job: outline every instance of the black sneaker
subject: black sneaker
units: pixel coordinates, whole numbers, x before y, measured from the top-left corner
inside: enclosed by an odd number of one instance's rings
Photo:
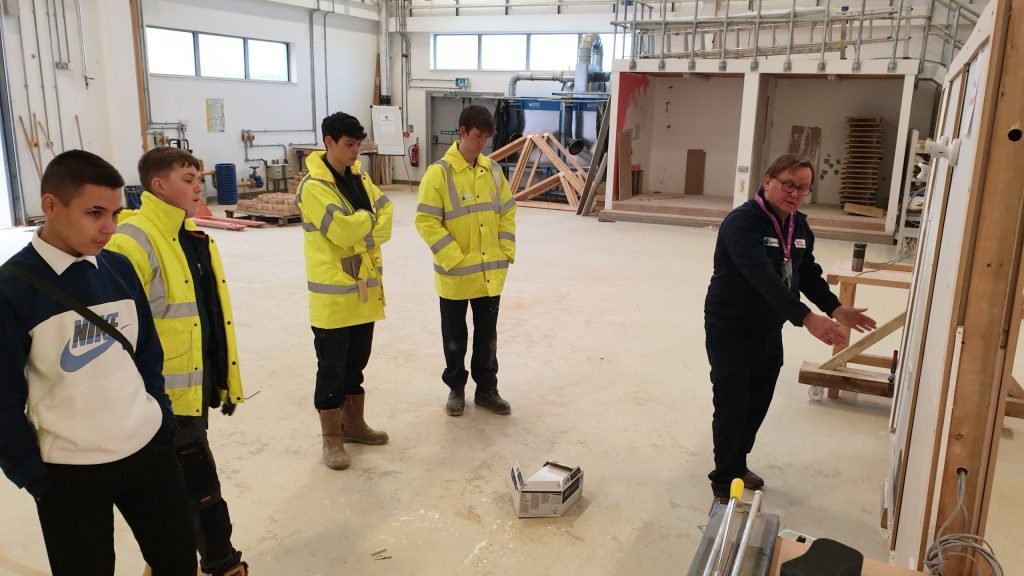
[[[477,405],[485,408],[497,414],[502,415],[510,414],[511,410],[510,404],[500,397],[496,389],[482,391],[478,390],[473,401]]]
[[[744,487],[749,490],[758,490],[764,487],[765,483],[763,478],[748,469],[742,479],[744,483]]]
[[[445,408],[446,413],[450,416],[459,416],[463,414],[465,406],[465,395],[463,391],[459,391],[451,390]]]

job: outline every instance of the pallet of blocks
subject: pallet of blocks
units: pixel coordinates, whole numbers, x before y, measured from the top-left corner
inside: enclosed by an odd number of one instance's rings
[[[235,211],[225,211],[226,215],[230,217],[256,220],[273,223],[282,226],[293,223],[298,223],[301,219],[298,207],[295,204],[295,195],[290,193],[264,193],[253,199],[239,201]]]
[[[287,192],[293,195],[297,193],[298,187],[302,180],[308,173],[304,168],[293,175],[287,182]]]
[[[842,172],[840,191],[840,201],[842,205],[851,204],[872,207],[876,204],[876,192],[878,188],[883,155],[882,138],[882,117],[848,117],[845,156]]]

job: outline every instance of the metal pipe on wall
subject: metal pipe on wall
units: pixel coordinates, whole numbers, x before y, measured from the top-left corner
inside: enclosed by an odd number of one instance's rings
[[[329,12],[324,11],[322,24],[323,30],[323,55],[325,75],[324,79],[325,99],[325,114],[327,115],[332,114],[329,99],[329,79],[328,52],[327,29],[327,19]]]
[[[57,120],[61,149],[62,153],[65,149],[62,115],[60,99],[60,94],[57,76],[57,54],[54,53],[54,42],[56,42],[58,53],[60,49],[59,31],[55,39],[54,31],[58,29],[58,23],[56,18],[56,14],[52,14],[50,7],[49,0],[48,1],[46,14],[47,18],[47,30],[49,38],[50,49],[51,69],[55,99]],[[53,21],[51,24],[51,13],[53,17]],[[56,1],[54,0],[53,5],[56,6]]]
[[[314,135],[314,141],[316,138],[317,115],[316,96],[316,79],[315,56],[314,16],[319,9],[311,9],[309,15],[309,52],[310,64],[311,124]]]
[[[60,0],[61,13],[63,25],[64,35],[65,53],[63,57],[63,62],[70,62],[70,48],[69,44],[70,38],[68,31],[66,11],[66,0]]]
[[[26,102],[27,114],[29,118],[33,118],[32,101],[27,68],[27,59],[24,46],[24,34],[21,17],[21,12],[19,9],[16,14],[19,39],[19,51],[21,55],[22,68]]]
[[[39,30],[37,17],[36,2],[32,0],[32,8],[33,24],[36,47],[36,58],[39,70],[41,93],[43,102],[44,118],[47,135],[49,135],[51,129],[48,112],[48,107],[46,95],[45,78],[42,64],[41,51],[41,47],[39,39]]]
[[[380,10],[380,46],[379,51],[381,63],[380,94],[380,104],[385,105],[391,105],[390,51],[390,26],[389,19],[390,15],[389,4],[389,0],[379,0]]]
[[[22,182],[14,122],[13,103],[9,88],[9,80],[6,66],[0,66],[0,115],[2,120],[4,153],[8,178],[12,219],[14,225],[25,225],[28,216],[24,203],[24,190]],[[0,54],[6,54],[6,43],[4,10],[0,8]],[[18,11],[19,39],[21,35],[20,22],[20,11]],[[26,77],[26,90],[28,86]]]
[[[89,82],[92,78],[89,76],[88,65],[88,58],[86,41],[84,20],[82,11],[81,0],[75,0],[79,37],[82,60],[82,73],[86,89],[89,89]]]

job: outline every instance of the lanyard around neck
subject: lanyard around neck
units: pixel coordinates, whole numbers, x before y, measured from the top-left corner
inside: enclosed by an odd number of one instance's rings
[[[782,247],[784,256],[784,262],[790,261],[793,240],[794,228],[794,222],[795,218],[792,214],[788,220],[788,236],[784,238],[780,223],[776,216],[766,207],[764,201],[760,195],[756,195],[755,200],[763,212],[770,218]]]

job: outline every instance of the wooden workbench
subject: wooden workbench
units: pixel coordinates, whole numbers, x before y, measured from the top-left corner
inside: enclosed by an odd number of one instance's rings
[[[848,344],[833,346],[833,357],[824,363],[804,362],[799,373],[799,383],[811,385],[811,398],[820,398],[822,389],[827,389],[829,398],[838,398],[841,390],[889,397],[893,396],[893,383],[889,381],[893,357],[863,353],[866,349],[902,327],[907,316],[904,312],[876,329],[854,344],[849,343],[851,328],[842,327]],[[912,266],[900,263],[878,263],[866,262],[862,272],[853,272],[849,261],[836,262],[827,272],[826,280],[830,285],[839,285],[839,301],[846,306],[855,306],[858,285],[892,288],[904,290],[909,289],[912,277]],[[847,363],[887,369],[885,371],[847,368]]]

